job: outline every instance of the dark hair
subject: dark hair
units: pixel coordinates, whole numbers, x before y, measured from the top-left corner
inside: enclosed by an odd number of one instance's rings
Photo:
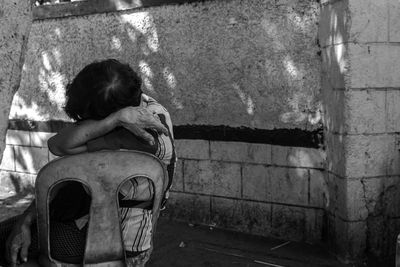
[[[139,106],[142,92],[141,89],[141,79],[132,69],[128,64],[124,64],[114,59],[106,60],[92,63],[83,68],[66,88],[66,104],[64,109],[69,117],[77,121],[88,119],[94,119],[98,120],[106,117],[112,113],[127,106]]]

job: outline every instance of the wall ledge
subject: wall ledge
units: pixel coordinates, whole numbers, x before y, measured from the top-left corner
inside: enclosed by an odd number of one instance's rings
[[[102,13],[114,12],[130,10],[151,7],[166,5],[175,5],[210,1],[214,0],[82,0],[84,1],[71,2],[37,6],[33,8],[33,20],[40,20],[60,18],[88,15]]]

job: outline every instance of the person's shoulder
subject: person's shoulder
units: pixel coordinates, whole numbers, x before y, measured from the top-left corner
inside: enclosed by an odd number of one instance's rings
[[[146,108],[159,114],[169,114],[168,110],[156,100],[148,95],[142,94],[143,103],[145,103],[146,107]]]

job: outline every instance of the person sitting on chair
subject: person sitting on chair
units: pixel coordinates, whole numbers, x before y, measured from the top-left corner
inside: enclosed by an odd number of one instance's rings
[[[165,205],[174,170],[176,160],[171,119],[167,110],[152,98],[141,92],[141,79],[129,66],[113,59],[91,63],[83,68],[66,88],[67,99],[65,109],[67,115],[77,122],[66,127],[48,140],[48,148],[54,155],[61,156],[103,150],[116,150],[123,149],[144,151],[155,155],[167,165],[169,180],[162,205]],[[68,182],[55,189],[51,197],[50,210],[50,240],[52,257],[63,262],[81,263],[83,259],[90,202],[90,198],[85,187],[78,182]],[[152,184],[145,177],[128,180],[123,184],[119,193],[119,202],[121,218],[121,227],[127,258],[135,257],[150,249],[151,231],[151,212],[153,192]],[[6,257],[12,267],[38,256],[35,201],[21,216],[8,220],[0,225],[0,238],[8,236],[6,243]]]

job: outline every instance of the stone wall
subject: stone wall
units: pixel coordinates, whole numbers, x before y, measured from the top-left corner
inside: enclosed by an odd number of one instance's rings
[[[328,182],[333,205],[329,208],[330,240],[337,253],[345,260],[361,259],[368,254],[382,259],[394,252],[396,237],[400,230],[398,201],[400,177],[399,139],[400,101],[400,77],[397,70],[400,62],[399,32],[398,27],[400,20],[400,3],[394,0],[380,1],[367,1],[349,0],[347,1],[325,1],[322,5],[320,28],[320,37],[323,55],[323,94],[327,147]]]

